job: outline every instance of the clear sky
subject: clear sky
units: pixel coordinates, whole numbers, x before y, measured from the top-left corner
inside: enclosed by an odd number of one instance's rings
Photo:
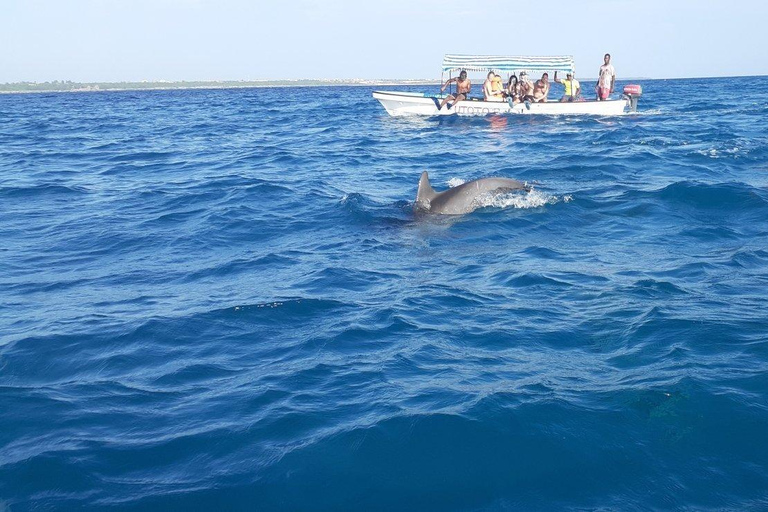
[[[595,76],[604,53],[611,52],[618,76],[662,78],[747,75],[768,75],[768,1],[710,0],[575,0],[571,1],[451,0],[431,1],[413,0],[0,0],[0,82],[65,80],[82,81],[209,80],[304,78],[439,78],[443,53],[518,55],[574,55],[578,77]]]

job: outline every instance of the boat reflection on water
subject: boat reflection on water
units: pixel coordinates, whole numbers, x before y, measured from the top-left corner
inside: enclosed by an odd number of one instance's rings
[[[496,114],[488,118],[490,125],[491,130],[496,131],[500,131],[504,130],[507,126],[508,122],[508,116]]]

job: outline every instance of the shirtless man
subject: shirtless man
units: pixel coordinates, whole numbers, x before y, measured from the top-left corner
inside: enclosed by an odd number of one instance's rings
[[[454,106],[460,101],[468,98],[471,88],[471,83],[467,76],[467,71],[462,70],[459,76],[448,80],[441,86],[441,92],[445,91],[446,87],[451,83],[455,82],[457,85],[457,92],[455,96],[450,94],[444,99],[438,108],[440,111],[447,102],[452,101],[452,104],[448,106],[449,109]]]
[[[533,92],[534,102],[547,102],[547,98],[550,88],[550,84],[548,78],[548,73],[544,72],[541,79],[537,80],[534,84]]]
[[[614,92],[615,78],[615,70],[613,66],[610,62],[611,58],[610,54],[605,54],[604,59],[604,64],[600,67],[597,88],[597,100],[607,100],[610,94]]]
[[[492,71],[488,73],[488,74],[483,86],[484,100],[491,102],[499,102],[503,101],[503,90],[500,81],[496,81],[497,75]]]
[[[528,77],[527,72],[523,71],[520,74],[520,95],[521,101],[534,101],[533,90],[534,86]]]

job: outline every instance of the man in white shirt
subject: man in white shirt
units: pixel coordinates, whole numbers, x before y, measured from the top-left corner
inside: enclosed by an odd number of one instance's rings
[[[610,62],[611,58],[610,54],[605,54],[604,59],[604,64],[600,67],[597,88],[597,100],[607,100],[610,94],[614,92],[615,78],[615,70],[613,66]]]

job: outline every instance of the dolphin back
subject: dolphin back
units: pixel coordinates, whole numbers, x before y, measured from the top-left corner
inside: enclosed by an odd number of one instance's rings
[[[481,204],[480,197],[486,194],[493,194],[513,190],[524,190],[529,191],[530,187],[519,181],[507,178],[484,178],[468,182],[441,192],[436,192],[432,187],[429,181],[428,173],[424,171],[420,178],[417,193],[416,201],[414,205],[415,209],[442,214],[462,214],[471,212]]]
[[[465,184],[477,188],[479,192],[491,192],[499,190],[530,190],[530,187],[517,180],[506,178],[484,178]]]

